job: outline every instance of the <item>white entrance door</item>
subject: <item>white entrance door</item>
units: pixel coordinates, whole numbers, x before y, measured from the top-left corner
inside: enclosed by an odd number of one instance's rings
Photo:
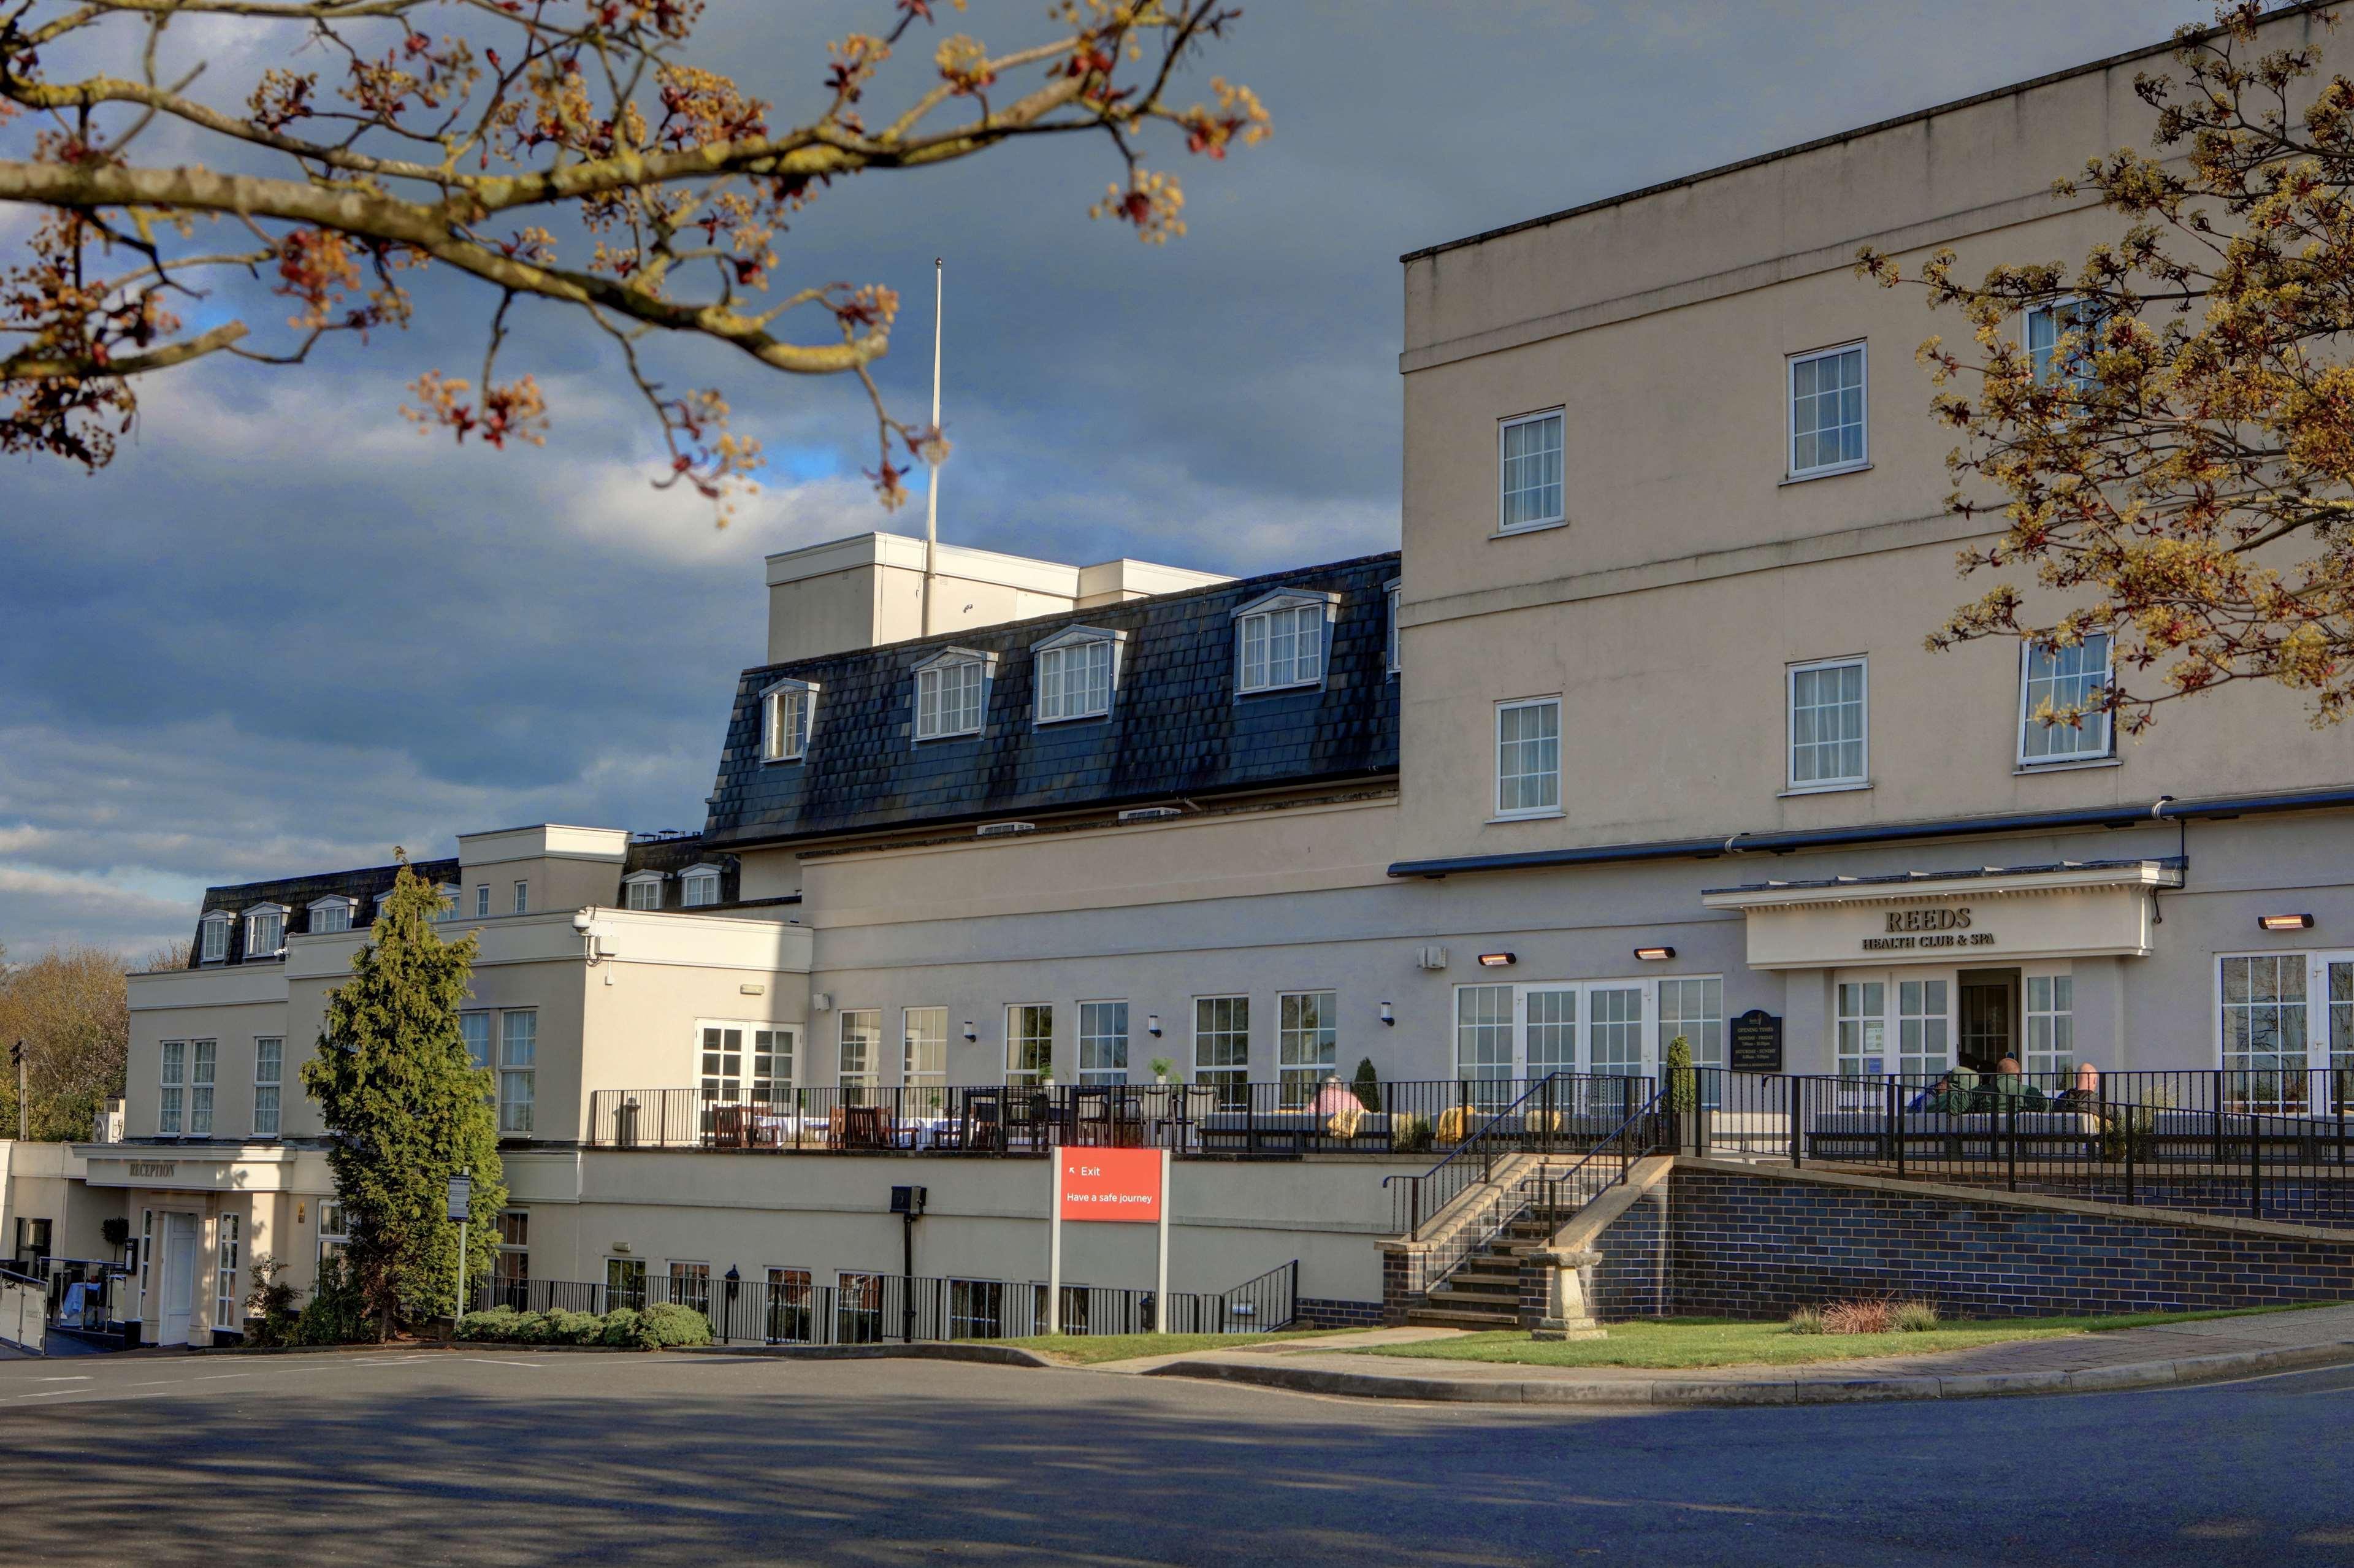
[[[195,1287],[197,1230],[196,1215],[184,1213],[166,1213],[160,1296],[158,1344],[178,1345],[189,1342]]]

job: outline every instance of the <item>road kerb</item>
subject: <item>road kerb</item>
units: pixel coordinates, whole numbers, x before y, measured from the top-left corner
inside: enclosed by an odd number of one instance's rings
[[[2064,1371],[1811,1380],[1779,1377],[1700,1379],[1560,1379],[1495,1380],[1345,1371],[1262,1361],[1181,1359],[1140,1375],[1188,1377],[1333,1395],[1418,1402],[1609,1406],[1716,1406],[1940,1400],[2102,1392],[2166,1386],[2354,1363],[2354,1340],[2322,1345],[2289,1347]]]

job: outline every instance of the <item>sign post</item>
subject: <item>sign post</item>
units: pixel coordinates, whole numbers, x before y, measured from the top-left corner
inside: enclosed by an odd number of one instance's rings
[[[1159,1149],[1090,1148],[1056,1146],[1050,1162],[1053,1173],[1049,1217],[1048,1298],[1046,1333],[1060,1332],[1062,1226],[1064,1220],[1086,1223],[1152,1223],[1158,1225],[1154,1330],[1167,1332],[1169,1150]]]
[[[460,1227],[460,1244],[456,1280],[457,1287],[453,1322],[464,1315],[467,1243],[467,1226],[471,1204],[471,1171],[462,1171],[450,1179],[448,1185],[446,1213],[448,1218],[457,1222]]]

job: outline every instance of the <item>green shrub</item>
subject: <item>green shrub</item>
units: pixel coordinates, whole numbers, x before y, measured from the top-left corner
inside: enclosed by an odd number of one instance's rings
[[[546,1342],[557,1344],[592,1344],[599,1341],[604,1329],[604,1321],[594,1314],[556,1308],[546,1315]]]
[[[1693,1111],[1698,1106],[1697,1078],[1692,1066],[1691,1052],[1687,1037],[1679,1033],[1666,1046],[1664,1061],[1669,1087],[1669,1108],[1673,1112],[1681,1113]]]
[[[669,1303],[657,1303],[648,1307],[642,1315],[642,1323],[652,1342],[659,1346],[689,1346],[706,1345],[712,1342],[710,1322],[703,1313],[684,1306]]]
[[[281,1277],[286,1264],[267,1253],[258,1253],[250,1264],[255,1287],[245,1301],[247,1343],[271,1348],[293,1343],[301,1318],[295,1305],[299,1291]]]
[[[504,1338],[510,1342],[523,1344],[536,1344],[548,1342],[548,1321],[546,1316],[537,1312],[526,1311],[516,1314]]]
[[[1787,1323],[1787,1331],[1793,1334],[1819,1335],[1827,1331],[1820,1308],[1802,1308],[1790,1314]]]
[[[1355,1096],[1366,1111],[1377,1114],[1382,1110],[1382,1094],[1379,1075],[1369,1057],[1362,1058],[1355,1072],[1352,1087]]]
[[[456,1325],[456,1338],[464,1340],[504,1340],[511,1338],[514,1322],[517,1315],[511,1305],[502,1304],[490,1309],[466,1314]]]
[[[1925,1300],[1910,1300],[1897,1303],[1891,1314],[1891,1328],[1899,1332],[1924,1332],[1933,1330],[1939,1322],[1939,1314],[1935,1303]]]
[[[375,1342],[381,1338],[379,1321],[366,1312],[365,1300],[348,1266],[340,1255],[331,1255],[322,1259],[318,1285],[292,1327],[292,1342],[305,1345]]]
[[[654,1341],[645,1336],[645,1330],[641,1313],[627,1307],[616,1308],[605,1315],[599,1341],[606,1346],[638,1348],[653,1348]]]
[[[1433,1133],[1428,1118],[1415,1114],[1393,1113],[1391,1123],[1394,1150],[1401,1153],[1427,1152],[1433,1146]]]

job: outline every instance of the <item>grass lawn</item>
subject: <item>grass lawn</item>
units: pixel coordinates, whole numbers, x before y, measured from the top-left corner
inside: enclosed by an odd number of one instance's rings
[[[1471,1361],[1566,1367],[1600,1366],[1670,1369],[1805,1362],[1954,1351],[2003,1341],[2044,1339],[2296,1308],[2292,1307],[2232,1311],[1946,1321],[1931,1330],[1861,1335],[1806,1335],[1790,1333],[1787,1323],[1688,1318],[1608,1324],[1607,1339],[1578,1341],[1534,1341],[1526,1331],[1480,1333],[1445,1340],[1353,1348],[1348,1353],[1418,1359]]]
[[[1331,1334],[1337,1330],[1308,1330],[1257,1333],[1189,1333],[1111,1335],[1097,1336],[1062,1334],[972,1341],[1026,1349],[1081,1365],[1150,1355],[1246,1347],[1253,1344]]]

